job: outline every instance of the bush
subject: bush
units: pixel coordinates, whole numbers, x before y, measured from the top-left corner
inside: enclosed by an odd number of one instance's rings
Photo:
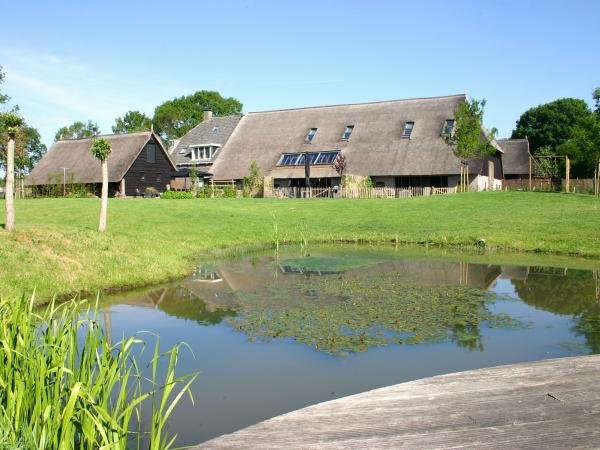
[[[235,187],[231,186],[226,186],[222,188],[223,195],[221,196],[228,198],[233,198],[237,197],[237,193]]]
[[[192,199],[195,197],[194,196],[193,192],[185,191],[167,191],[162,194],[162,198],[165,199]]]

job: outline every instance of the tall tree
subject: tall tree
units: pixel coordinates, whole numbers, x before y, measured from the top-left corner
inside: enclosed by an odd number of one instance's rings
[[[106,228],[108,199],[108,169],[107,160],[112,150],[110,143],[104,139],[94,139],[91,145],[90,151],[95,158],[99,159],[101,163],[102,175],[101,206],[99,225],[99,232],[104,232]]]
[[[512,134],[512,138],[528,138],[533,154],[541,147],[548,147],[555,149],[573,136],[573,131],[586,120],[590,117],[591,112],[585,101],[572,98],[565,98],[531,108],[521,115]]]
[[[167,101],[160,105],[155,109],[153,121],[155,129],[167,140],[177,139],[185,134],[191,129],[202,122],[204,111],[210,110],[216,115],[220,116],[240,114],[242,109],[243,104],[234,98],[224,98],[218,92],[202,90],[188,96],[184,96]]]
[[[63,140],[68,139],[76,139],[92,137],[99,134],[99,129],[98,125],[90,120],[86,123],[79,121],[74,122],[72,125],[68,126],[62,127],[56,132],[55,137],[55,141]]]
[[[595,104],[595,112],[598,114],[600,114],[600,87],[596,87],[592,94]]]
[[[567,155],[571,160],[571,173],[573,177],[587,178],[591,178],[600,161],[600,114],[592,114],[583,121],[572,131],[571,136],[566,142],[558,146],[554,153],[562,155]]]
[[[6,219],[5,229],[8,231],[13,231],[15,226],[14,193],[14,174],[15,138],[20,128],[23,124],[23,120],[21,116],[14,112],[8,112],[1,115],[0,119],[2,122],[2,128],[8,136],[7,151],[5,197]]]
[[[455,112],[453,129],[448,130],[444,130],[446,142],[453,147],[455,156],[460,159],[463,166],[463,176],[461,182],[461,190],[466,190],[466,184],[468,184],[468,161],[474,158],[479,158],[493,153],[497,150],[490,143],[495,137],[497,130],[494,128],[488,132],[484,131],[483,123],[484,111],[486,102],[485,98],[481,100],[473,99],[470,101],[465,101],[461,103]]]
[[[128,133],[140,131],[147,131],[151,129],[152,121],[150,118],[140,111],[129,111],[122,117],[115,118],[115,124],[112,128],[113,133]]]

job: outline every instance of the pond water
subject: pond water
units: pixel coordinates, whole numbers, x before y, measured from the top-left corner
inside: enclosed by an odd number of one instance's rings
[[[600,282],[597,271],[588,262],[502,255],[457,254],[411,249],[343,247],[303,249],[287,249],[277,257],[272,254],[257,254],[229,260],[209,261],[197,266],[194,275],[174,284],[106,297],[101,304],[113,340],[145,330],[158,334],[165,349],[184,340],[194,353],[184,351],[180,360],[178,373],[201,372],[193,387],[195,405],[184,399],[174,414],[170,431],[178,434],[177,445],[195,444],[304,406],[410,380],[445,373],[504,364],[600,352]]]

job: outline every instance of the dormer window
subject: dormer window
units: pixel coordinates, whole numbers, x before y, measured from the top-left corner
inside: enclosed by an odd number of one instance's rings
[[[449,120],[445,120],[445,121],[442,132],[442,136],[450,136],[453,134],[454,124],[455,121],[452,119],[447,119]]]
[[[213,159],[218,151],[219,147],[212,145],[205,146],[197,146],[191,147],[191,161],[209,161]]]
[[[314,138],[316,134],[317,130],[317,128],[311,128],[307,135],[305,139],[305,144],[310,144]]]
[[[404,127],[402,134],[402,137],[405,138],[410,138],[413,130],[414,128],[414,122],[412,121],[406,121]]]
[[[348,141],[352,133],[354,126],[352,125],[348,125],[345,130],[342,136],[342,140]]]

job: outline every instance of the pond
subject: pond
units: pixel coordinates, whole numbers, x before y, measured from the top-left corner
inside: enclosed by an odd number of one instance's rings
[[[512,363],[600,352],[600,284],[597,263],[583,260],[532,256],[456,253],[410,248],[351,247],[286,248],[278,255],[261,253],[237,258],[202,262],[190,277],[173,284],[106,297],[101,303],[107,327],[114,339],[144,330],[158,334],[165,348],[185,340],[192,352],[183,352],[178,373],[201,372],[193,387],[195,406],[188,399],[179,405],[172,419],[171,431],[178,434],[177,445],[194,444],[305,406],[380,387],[439,374]]]

